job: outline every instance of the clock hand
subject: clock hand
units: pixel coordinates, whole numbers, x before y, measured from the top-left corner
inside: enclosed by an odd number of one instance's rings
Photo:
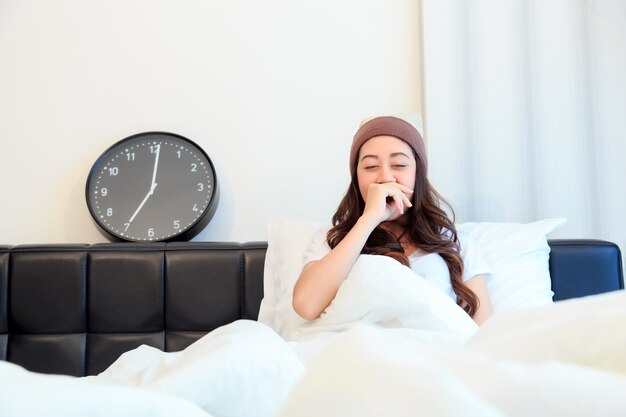
[[[153,172],[152,181],[151,183],[153,188],[156,185],[155,183],[160,153],[160,145],[161,144],[157,145],[155,160],[155,161]],[[153,189],[152,187],[150,193],[151,195],[153,191]]]
[[[131,223],[139,212],[150,196],[154,193],[154,189],[156,188],[157,184],[155,181],[156,177],[159,159],[160,153],[160,144],[156,146],[156,150],[155,161],[152,178],[151,187],[148,193],[145,197],[127,223]]]
[[[153,183],[150,190],[144,198],[134,213],[129,220],[128,223],[131,223],[144,205],[150,196],[154,193],[154,189],[156,188],[157,184],[158,183]]]

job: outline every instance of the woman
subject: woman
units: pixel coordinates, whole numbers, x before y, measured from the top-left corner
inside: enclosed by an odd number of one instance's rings
[[[332,301],[360,254],[377,254],[391,256],[446,292],[480,325],[493,313],[486,285],[490,270],[476,244],[467,236],[458,236],[453,222],[442,208],[442,204],[449,206],[430,184],[427,178],[427,158],[422,136],[412,124],[398,117],[385,116],[372,119],[361,126],[354,137],[350,154],[351,183],[332,220],[333,226],[330,230],[321,232],[313,239],[305,255],[305,265],[293,290],[293,308],[305,320],[312,320],[318,317]]]

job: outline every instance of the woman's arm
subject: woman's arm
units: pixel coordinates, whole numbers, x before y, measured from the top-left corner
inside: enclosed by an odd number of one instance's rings
[[[340,285],[344,281],[357,259],[369,236],[378,223],[361,217],[340,243],[324,257],[320,260],[307,263],[294,287],[292,305],[297,314],[307,320],[312,320],[318,317],[334,298]]]
[[[493,313],[492,306],[488,291],[487,283],[485,275],[475,275],[464,283],[479,299],[479,306],[473,317],[474,321],[479,325],[483,324]]]
[[[309,262],[304,268],[294,287],[292,305],[297,314],[307,320],[312,320],[318,317],[331,302],[334,298],[340,286],[350,272],[369,236],[376,226],[397,212],[404,213],[404,210],[412,205],[406,194],[411,194],[413,190],[396,183],[386,183],[384,184],[371,184],[368,191],[366,204],[364,212],[355,225],[346,235],[341,242],[320,260]],[[390,197],[391,201],[386,200]]]

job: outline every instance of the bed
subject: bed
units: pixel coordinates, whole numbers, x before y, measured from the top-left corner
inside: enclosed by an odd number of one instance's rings
[[[8,245],[0,246],[0,358],[6,366],[0,374],[0,415],[55,415],[108,414],[122,409],[141,415],[218,415],[375,415],[384,408],[402,416],[419,402],[430,415],[507,415],[539,414],[537,408],[519,407],[514,395],[481,394],[476,381],[471,383],[457,372],[472,350],[458,350],[476,330],[464,322],[468,335],[450,337],[452,327],[464,320],[450,307],[414,312],[408,322],[390,316],[408,299],[387,301],[385,312],[353,312],[351,318],[328,320],[313,329],[280,311],[288,306],[278,293],[288,291],[290,286],[277,282],[279,274],[294,276],[298,254],[319,224],[282,220],[270,224],[268,242],[204,242]],[[623,305],[624,282],[620,249],[614,243],[597,240],[547,240],[545,235],[558,226],[554,221],[530,225],[473,223],[461,226],[490,250],[503,275],[520,273],[514,257],[528,270],[531,257],[545,270],[550,300],[501,310],[502,321],[485,327],[484,338],[475,343],[469,368],[474,376],[483,368],[496,375],[490,384],[502,386],[496,379],[508,380],[521,398],[543,398],[535,404],[549,414],[555,410],[581,412],[600,411],[607,416],[625,412],[626,373],[624,339],[614,337],[596,351],[581,347],[569,359],[552,352],[542,361],[521,349],[518,357],[502,355],[525,343],[544,339],[546,332],[573,327],[598,331],[625,324]],[[229,392],[223,375],[214,381],[211,404],[193,399],[205,393],[175,393],[184,378],[198,383],[199,374],[188,373],[154,390],[147,386],[146,360],[162,371],[172,357],[162,352],[188,352],[203,342],[205,347],[194,352],[212,352],[211,363],[193,367],[208,375],[217,364],[230,363],[225,375],[237,375]],[[214,350],[215,340],[228,340],[227,346],[246,346],[250,361],[255,361],[254,348],[272,355],[277,370],[304,354],[303,366],[272,376],[265,367],[252,377],[241,369],[232,370],[234,359]],[[576,394],[596,378],[604,396],[590,401],[583,399],[584,407],[566,395],[546,402],[547,391],[535,383],[523,385],[510,376],[524,373],[530,382],[529,367],[543,378],[581,379],[581,384],[567,387]],[[400,388],[384,395],[376,385],[355,386],[355,380],[369,375],[403,381],[410,369],[420,370],[420,378],[430,378],[426,391],[403,393]],[[538,287],[510,289],[502,286],[498,297],[512,302],[527,290],[538,295]],[[609,362],[586,363],[590,355],[608,350],[615,355]],[[399,323],[415,323],[421,334],[406,339]],[[615,313],[608,317],[579,311],[607,306]],[[261,393],[247,397],[245,383],[266,386]],[[572,342],[571,331],[545,349]],[[429,363],[410,363],[418,350]],[[128,365],[144,361],[144,368],[128,373]],[[269,340],[267,349],[256,345],[256,337]],[[29,401],[30,390],[48,401]],[[311,340],[306,349],[293,349],[300,341]],[[409,356],[405,366],[390,359]],[[381,333],[378,324],[383,323],[394,331]],[[329,376],[339,366],[346,366],[346,372]],[[320,342],[312,334],[334,335]],[[97,380],[109,370],[109,381]],[[52,388],[64,386],[64,395]],[[517,253],[501,253],[508,247]],[[588,342],[582,334],[577,341]],[[362,267],[372,271],[372,263]],[[274,381],[278,391],[270,391]]]

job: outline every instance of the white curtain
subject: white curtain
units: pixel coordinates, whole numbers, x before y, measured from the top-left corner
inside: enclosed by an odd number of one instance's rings
[[[429,151],[431,181],[454,206],[458,221],[497,221],[528,222],[550,217],[565,217],[568,223],[548,237],[604,239],[615,242],[626,253],[626,0],[422,0],[422,16],[424,59],[424,119]]]

